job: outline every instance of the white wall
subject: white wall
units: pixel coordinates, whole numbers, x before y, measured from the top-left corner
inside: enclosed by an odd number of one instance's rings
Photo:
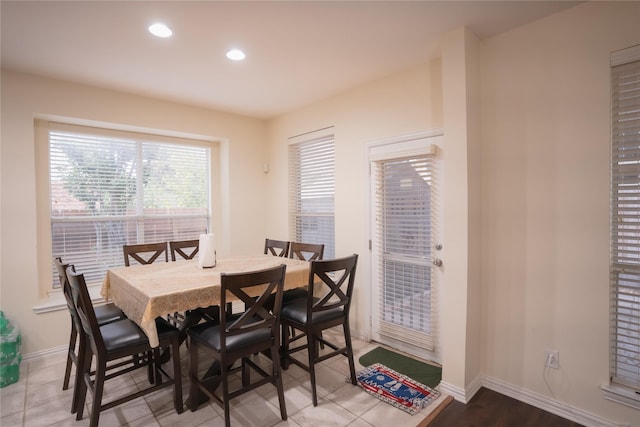
[[[442,229],[444,250],[438,254],[444,261],[440,290],[440,339],[442,345],[437,351],[443,361],[443,381],[463,394],[468,383],[480,374],[480,307],[473,298],[467,305],[469,295],[475,297],[479,292],[479,272],[478,226],[471,231],[469,226],[479,221],[479,151],[472,144],[478,140],[478,95],[477,60],[478,42],[474,35],[462,28],[442,36],[440,56],[421,66],[363,86],[271,121],[269,125],[270,160],[273,164],[269,192],[272,203],[268,225],[270,235],[288,237],[287,219],[282,210],[287,200],[286,150],[288,137],[329,126],[335,126],[336,159],[336,254],[340,256],[356,253],[360,254],[352,319],[355,334],[365,337],[369,330],[370,261],[367,240],[368,178],[365,167],[366,147],[368,142],[424,130],[440,129],[444,131],[444,142],[437,154],[445,166],[441,177],[444,190]],[[472,234],[475,247],[469,245]],[[474,166],[470,175],[469,166],[472,162]]]
[[[483,326],[482,353],[484,374],[520,388],[541,394],[613,421],[640,424],[640,412],[603,400],[600,385],[608,383],[609,313],[608,267],[609,259],[609,227],[610,91],[609,58],[610,52],[640,43],[640,2],[590,2],[483,42],[481,47],[482,107],[482,288]],[[550,392],[542,378],[545,348],[560,350],[560,370],[549,371]]]
[[[46,196],[36,195],[36,168],[34,144],[34,117],[52,116],[111,123],[155,130],[201,135],[222,140],[223,173],[222,178],[227,189],[223,194],[229,199],[225,209],[217,212],[212,224],[221,224],[222,230],[214,230],[219,240],[219,250],[224,253],[262,253],[265,222],[261,207],[265,196],[265,176],[262,171],[266,153],[264,141],[265,125],[263,121],[234,115],[64,82],[40,78],[2,70],[1,189],[1,263],[0,306],[7,316],[20,327],[23,337],[23,353],[31,353],[63,345],[68,338],[70,324],[68,313],[61,311],[36,315],[31,308],[45,299],[49,283],[38,283],[38,265],[50,266],[51,259],[37,260],[37,254],[51,252],[48,248],[40,248],[36,224],[36,201],[47,206]],[[219,177],[219,171],[214,170],[213,174]]]
[[[270,201],[268,212],[267,234],[276,238],[289,238],[287,209],[287,138],[300,134],[329,126],[335,126],[336,171],[336,256],[346,256],[357,252],[360,256],[355,291],[355,301],[352,307],[352,324],[356,334],[362,334],[367,328],[363,317],[367,309],[365,305],[366,295],[369,291],[366,231],[367,176],[365,170],[366,143],[377,139],[410,133],[419,130],[442,128],[441,97],[441,81],[440,60],[435,60],[429,63],[315,104],[298,111],[270,121],[268,128],[268,135],[271,169],[268,189]]]
[[[640,416],[636,410],[605,400],[599,387],[608,381],[608,303],[609,53],[640,42],[640,2],[590,2],[488,40],[479,41],[467,30],[457,30],[441,38],[441,57],[426,65],[353,90],[270,121],[268,131],[272,169],[269,179],[270,209],[267,234],[287,237],[286,196],[286,137],[333,125],[336,130],[337,164],[337,253],[368,253],[365,236],[366,179],[363,160],[367,141],[429,128],[444,128],[445,208],[445,277],[442,311],[444,381],[463,394],[473,392],[486,378],[494,384],[506,384],[514,396],[539,396],[593,424],[605,419],[640,426]],[[359,267],[354,329],[366,331],[366,295],[370,284],[368,265]],[[542,377],[545,348],[559,349],[562,369],[548,373],[549,391]]]
[[[370,282],[366,253],[366,179],[364,159],[366,142],[427,129],[445,128],[445,157],[458,149],[454,162],[445,162],[447,185],[464,193],[447,196],[450,234],[445,235],[446,269],[465,259],[462,272],[449,270],[443,329],[448,335],[443,356],[445,381],[465,391],[482,377],[494,379],[521,393],[534,393],[584,413],[621,423],[640,425],[638,411],[604,400],[599,389],[608,377],[608,333],[609,53],[640,42],[640,2],[590,2],[481,42],[466,30],[457,30],[443,38],[442,56],[423,65],[314,104],[266,123],[211,111],[6,72],[2,73],[1,234],[1,307],[24,329],[27,353],[64,344],[69,323],[65,312],[36,316],[30,310],[39,296],[33,260],[24,255],[36,252],[33,131],[34,114],[53,114],[229,138],[230,251],[261,251],[263,242],[254,236],[288,237],[287,196],[287,137],[335,125],[337,169],[336,255],[360,254],[353,327],[356,332],[367,330],[365,301]],[[549,372],[550,392],[542,377],[544,348],[559,349],[561,370]],[[270,173],[262,173],[262,163],[270,163]],[[464,93],[457,93],[456,84],[464,84]]]

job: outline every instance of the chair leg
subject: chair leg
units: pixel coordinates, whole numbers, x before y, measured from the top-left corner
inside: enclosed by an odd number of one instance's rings
[[[318,405],[317,398],[316,382],[315,369],[315,361],[317,358],[318,350],[317,345],[313,331],[307,331],[308,361],[309,370],[312,392],[312,399],[314,407]]]
[[[149,366],[153,375],[154,380],[153,384],[158,385],[162,384],[163,380],[161,370],[161,349],[158,347],[149,352],[152,362]]]
[[[229,367],[227,362],[224,357],[220,361],[221,378],[222,386],[222,398],[224,409],[224,413],[225,427],[230,427],[230,406],[228,376],[228,371]]]
[[[68,353],[67,357],[65,373],[63,381],[63,390],[67,390],[69,384],[72,365],[74,361],[73,360],[71,355],[72,351],[75,355],[76,342],[78,334],[75,328],[75,325],[72,320],[71,325],[71,329],[69,343]]]
[[[178,414],[180,414],[184,411],[182,393],[182,381],[181,366],[179,354],[179,349],[180,345],[177,338],[172,341],[171,349],[173,362],[173,369],[174,391],[174,406]]]
[[[92,408],[90,416],[90,427],[98,427],[99,418],[102,404],[102,400],[106,371],[106,361],[98,360],[96,364],[96,371],[93,385]]]
[[[278,396],[281,415],[281,419],[284,421],[287,420],[287,416],[283,385],[281,368],[279,363],[280,359],[278,350],[278,346],[277,344],[271,347],[273,370],[273,374],[275,378],[275,385],[277,389]]]
[[[282,342],[280,356],[282,369],[287,370],[289,367],[290,363],[288,359],[289,341],[290,340],[289,329],[286,325],[282,325],[281,328],[282,334],[281,338]]]
[[[71,413],[78,413],[79,409],[83,409],[85,397],[81,397],[84,384],[84,367],[86,356],[86,348],[85,350],[86,342],[82,331],[79,336],[78,352],[76,360],[76,373],[73,390]],[[83,416],[81,411],[80,418]],[[89,362],[89,371],[90,369],[90,360]]]
[[[148,380],[150,384],[157,384],[157,380],[162,380],[158,378],[159,376],[156,365],[160,363],[159,353],[157,356],[154,352],[154,350],[150,350],[145,353],[148,363],[149,361],[148,368]]]
[[[76,420],[81,420],[83,416],[86,399],[87,387],[88,387],[87,382],[91,380],[90,376],[92,356],[92,351],[86,344],[85,340],[81,338],[80,345],[80,352],[79,362],[76,371],[76,381],[74,389],[74,395],[77,389],[77,395],[74,397],[76,410]]]
[[[250,369],[249,365],[245,362],[246,357],[242,357],[241,360],[241,378],[243,387],[249,386],[250,382]]]
[[[198,409],[199,395],[198,377],[199,347],[195,341],[190,341],[189,352],[190,357],[189,370],[190,387],[189,396],[189,408],[193,413]]]
[[[347,356],[349,365],[350,373],[350,380],[353,385],[356,385],[357,383],[355,371],[355,365],[354,360],[352,343],[349,324],[345,322],[343,325],[344,334],[346,347],[347,347]]]

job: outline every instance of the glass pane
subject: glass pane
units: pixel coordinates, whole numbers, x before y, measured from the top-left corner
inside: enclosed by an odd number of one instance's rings
[[[208,149],[204,148],[144,143],[143,148],[144,175],[145,179],[143,192],[145,214],[156,214],[160,215],[173,214],[206,214],[208,203]]]
[[[325,244],[323,259],[331,259],[335,258],[334,242],[332,233],[335,228],[335,221],[333,216],[298,216],[296,220],[296,226],[297,232],[296,237],[296,241],[306,243]]]
[[[69,216],[76,217],[87,216],[122,215],[129,208],[135,206],[136,177],[136,146],[134,142],[121,140],[112,140],[107,144],[101,143],[93,138],[86,136],[51,132],[50,136],[51,212],[53,216]]]
[[[88,283],[101,283],[108,268],[123,265],[122,245],[129,244],[195,239],[202,233],[206,233],[209,221],[209,166],[210,150],[206,147],[134,140],[101,135],[88,135],[50,130],[50,166],[52,246],[52,255],[75,265],[79,272],[84,273]],[[53,286],[59,286],[57,275],[52,266]]]
[[[55,257],[61,256],[64,261],[74,264],[78,272],[83,272],[88,283],[102,283],[105,271],[115,266],[123,265],[123,258],[122,247],[126,242],[127,229],[135,229],[135,223],[123,220],[96,220],[87,221],[70,221],[60,222],[52,221],[52,252]],[[57,272],[52,268],[52,275],[55,286],[59,286]]]
[[[384,270],[383,278],[382,319],[387,322],[427,334],[431,334],[431,285],[430,281],[431,269],[429,265],[419,265],[385,258],[383,266]]]

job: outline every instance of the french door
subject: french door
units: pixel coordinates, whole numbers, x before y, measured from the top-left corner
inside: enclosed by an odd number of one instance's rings
[[[437,217],[434,203],[436,199],[435,146],[442,136],[409,138],[375,145],[369,147],[369,156],[371,176],[371,217],[372,280],[373,286],[371,297],[372,339],[413,354],[439,361],[437,347],[437,293],[434,266],[434,249],[437,231]]]

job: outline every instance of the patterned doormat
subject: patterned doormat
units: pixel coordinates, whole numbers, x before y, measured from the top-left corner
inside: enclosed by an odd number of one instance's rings
[[[420,383],[381,364],[377,363],[366,368],[357,374],[357,381],[364,390],[382,400],[413,415],[421,410],[438,397],[440,392]]]
[[[358,362],[363,366],[369,366],[375,363],[379,363],[402,374],[403,374],[417,382],[428,386],[434,388],[440,383],[442,375],[442,368],[431,364],[425,363],[383,347],[378,346],[360,357]]]

